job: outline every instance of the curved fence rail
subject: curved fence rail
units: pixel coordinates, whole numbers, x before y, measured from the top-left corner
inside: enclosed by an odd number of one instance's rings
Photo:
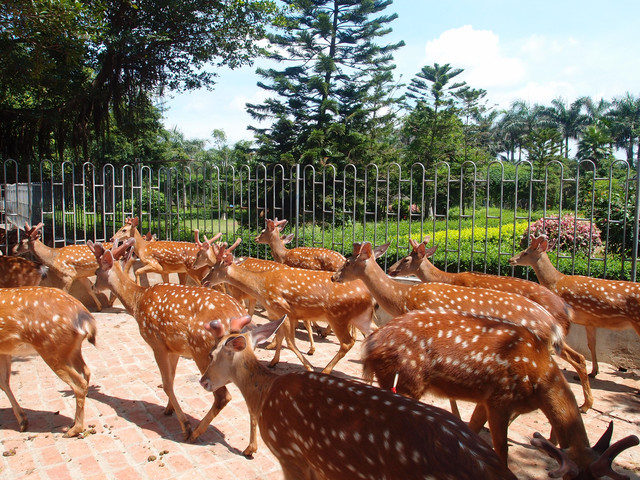
[[[38,168],[20,167],[14,160],[5,160],[0,181],[0,222],[6,233],[1,241],[5,252],[16,239],[16,227],[23,228],[25,223],[45,223],[43,240],[54,246],[108,240],[128,217],[139,216],[142,231],[155,233],[159,239],[192,240],[194,228],[210,236],[222,231],[224,241],[242,237],[242,254],[265,257],[269,252],[251,240],[267,218],[286,218],[295,237],[294,245],[323,246],[349,254],[353,242],[370,241],[376,244],[388,242],[397,247],[385,261],[393,261],[407,252],[409,237],[418,240],[431,236],[439,245],[437,264],[447,271],[471,270],[514,275],[514,269],[506,260],[522,249],[522,233],[535,221],[551,222],[568,214],[580,221],[567,226],[557,221],[566,238],[574,238],[574,245],[566,245],[555,257],[556,265],[566,273],[581,273],[585,268],[576,268],[576,260],[587,264],[585,274],[635,280],[638,251],[638,172],[619,160],[605,170],[586,160],[570,168],[558,161],[543,165],[520,162],[514,165],[495,161],[483,166],[468,161],[460,165],[438,164],[428,173],[420,163],[404,169],[398,163],[381,168],[372,164],[363,169],[350,164],[340,171],[331,164],[320,169],[309,166],[261,165],[236,169],[196,163],[172,167],[155,168],[141,164],[123,166],[41,162]],[[579,244],[580,226],[586,223],[600,224],[603,246]]]

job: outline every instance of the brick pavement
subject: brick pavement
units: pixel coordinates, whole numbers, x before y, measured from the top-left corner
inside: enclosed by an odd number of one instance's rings
[[[117,307],[95,315],[98,322],[98,348],[85,342],[84,355],[92,375],[85,417],[86,435],[81,438],[63,438],[63,428],[71,425],[75,404],[69,387],[58,379],[39,357],[14,358],[12,389],[30,420],[29,432],[20,433],[6,396],[0,392],[0,479],[142,479],[163,480],[236,479],[280,480],[282,476],[277,462],[261,441],[254,459],[245,459],[240,453],[248,444],[249,418],[243,399],[234,385],[229,387],[234,398],[195,444],[184,443],[177,418],[163,415],[166,397],[160,386],[160,375],[150,349],[140,337],[135,320]],[[640,434],[640,371],[618,372],[609,365],[601,364],[601,374],[592,382],[596,407],[583,417],[593,444],[611,419],[615,420],[614,440],[632,433]],[[548,435],[548,425],[543,415],[538,412],[519,417],[510,427],[510,467],[520,479],[544,478],[552,463],[528,445],[531,434],[537,430]],[[198,385],[199,373],[191,360],[180,359],[174,389],[194,427],[210,406],[211,396]],[[357,344],[337,366],[336,375],[359,378],[361,367],[359,360],[361,341],[360,336]],[[640,480],[640,446],[622,453],[616,461],[618,470]],[[334,337],[317,341],[317,351],[309,360],[317,367],[323,367],[338,349]],[[283,372],[302,368],[290,351],[284,349],[278,371]],[[567,370],[566,376],[581,403],[581,390],[571,370]],[[424,401],[447,408],[448,401],[425,396]],[[298,331],[300,351],[307,351],[306,333]],[[464,419],[470,415],[472,405],[461,403]],[[261,359],[271,359],[272,352],[259,350]],[[265,319],[257,316],[256,321],[260,323]]]

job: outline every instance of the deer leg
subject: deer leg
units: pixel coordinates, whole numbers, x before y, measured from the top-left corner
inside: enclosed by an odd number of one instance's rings
[[[338,352],[322,371],[322,373],[329,374],[342,357],[343,358],[355,343],[355,338],[351,335],[349,324],[342,324],[337,322],[331,326],[335,334],[340,343],[340,347]]]
[[[15,416],[18,421],[20,433],[26,431],[28,427],[28,420],[23,410],[18,403],[10,388],[11,360],[11,355],[0,354],[0,387],[6,394],[11,404]]]
[[[255,298],[251,297],[250,296],[247,300],[247,311],[250,316],[253,316],[255,309],[255,308],[257,301]]]
[[[187,278],[187,274],[184,272],[178,272],[178,280],[179,284],[184,285],[186,285]],[[197,279],[195,279],[197,283],[197,285],[200,285],[200,281]],[[168,283],[168,280],[167,282],[164,283]]]
[[[175,371],[175,366],[178,360],[178,356],[163,349],[154,349],[154,356],[161,373],[163,390],[169,398],[169,402],[165,411],[167,415],[174,411],[180,423],[184,436],[185,441],[189,439],[192,431],[191,426],[180,406],[178,401],[175,395],[173,387]]]
[[[307,355],[312,355],[315,351],[315,347],[314,343],[312,326],[310,321],[305,319],[303,322],[306,329],[307,330],[310,344],[310,347],[307,353]]]
[[[494,450],[498,456],[502,461],[505,466],[508,462],[508,425],[510,420],[511,414],[506,408],[487,407],[486,410]]]
[[[468,424],[469,428],[476,433],[479,433],[485,424],[487,420],[487,416],[486,407],[482,404],[477,404],[473,412]]]
[[[585,326],[587,338],[587,344],[591,354],[592,368],[592,372],[588,375],[594,378],[599,372],[596,349],[596,327]]]
[[[214,401],[210,409],[197,426],[188,439],[189,443],[195,441],[198,437],[204,433],[213,420],[219,413],[232,399],[231,395],[226,387],[221,387],[213,393]]]
[[[65,432],[64,437],[74,437],[80,434],[84,429],[84,411],[85,401],[88,391],[88,383],[85,377],[85,371],[86,365],[83,360],[81,355],[80,344],[82,340],[81,338],[75,350],[65,364],[62,360],[52,355],[53,352],[48,353],[39,349],[38,352],[50,368],[55,372],[58,377],[70,386],[76,399],[76,409],[74,423],[72,427]]]
[[[307,371],[313,371],[313,367],[301,353],[295,343],[295,328],[299,319],[288,316],[286,321],[289,325],[283,325],[284,328],[278,330],[284,330],[284,338],[286,339],[288,348],[294,352]],[[271,367],[275,366],[279,360],[280,348],[276,348],[276,353],[270,364]],[[278,337],[278,331],[276,334],[276,340],[282,337]]]
[[[457,418],[461,418],[458,406],[457,407],[457,403],[455,399],[450,398],[449,401],[450,403],[451,413],[457,417]]]
[[[581,413],[585,413],[593,406],[593,397],[590,385],[589,377],[587,373],[585,357],[570,347],[565,343],[561,352],[560,356],[573,366],[579,377],[582,386],[584,398],[585,400],[582,406],[579,407]]]

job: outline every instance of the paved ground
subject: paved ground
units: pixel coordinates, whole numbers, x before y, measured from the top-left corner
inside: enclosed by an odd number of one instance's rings
[[[86,435],[81,438],[63,438],[63,428],[72,424],[74,401],[69,388],[53,374],[39,357],[16,358],[13,365],[12,389],[30,419],[30,432],[20,433],[6,396],[0,394],[0,479],[185,479],[245,479],[278,480],[282,478],[278,464],[261,441],[255,459],[246,459],[240,453],[248,444],[249,423],[247,410],[238,389],[231,385],[233,400],[194,445],[183,442],[177,418],[163,416],[166,397],[160,386],[160,376],[150,350],[140,337],[135,320],[119,308],[96,314],[99,328],[97,349],[85,342],[85,358],[92,371],[91,387],[86,406]],[[615,423],[614,440],[633,433],[640,434],[640,371],[621,372],[606,364],[600,364],[601,374],[592,382],[596,408],[582,416],[593,444],[612,419]],[[510,428],[510,467],[520,479],[543,479],[551,463],[528,444],[533,432],[550,433],[543,414],[533,413],[518,418]],[[209,408],[211,396],[198,385],[199,374],[192,361],[182,359],[178,366],[176,393],[194,426]],[[616,460],[617,469],[635,479],[640,479],[640,446],[622,453]],[[360,339],[348,356],[338,364],[335,374],[355,378],[360,376]],[[317,341],[317,352],[309,360],[317,367],[323,367],[338,349],[334,337],[330,336],[327,340]],[[282,372],[301,368],[291,351],[285,350],[278,371]],[[580,403],[582,398],[579,384],[570,370],[565,373]],[[447,407],[448,401],[426,397],[423,401]],[[305,336],[299,331],[298,338],[301,352],[308,348]],[[471,413],[471,405],[462,405],[464,419]],[[270,360],[272,353],[261,350],[259,357]],[[260,324],[264,319],[256,315],[255,320]]]

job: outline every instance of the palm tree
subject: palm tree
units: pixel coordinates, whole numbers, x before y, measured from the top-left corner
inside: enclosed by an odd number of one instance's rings
[[[612,122],[611,127],[612,134],[617,146],[621,148],[625,148],[627,153],[627,160],[629,165],[633,165],[633,159],[634,147],[637,142],[640,135],[640,97],[636,97],[627,92],[625,96],[614,100],[612,107],[608,114]],[[638,161],[640,161],[640,147],[638,150]]]
[[[606,129],[600,127],[596,125],[588,125],[583,131],[578,144],[577,158],[580,160],[590,159],[598,166],[605,160],[612,157],[613,151],[611,146],[612,140]]]
[[[580,97],[568,106],[563,98],[558,97],[551,102],[552,106],[544,108],[542,115],[551,122],[551,123],[562,135],[564,146],[564,152],[561,151],[561,155],[564,153],[564,157],[568,159],[569,145],[569,139],[577,139],[582,129],[588,123],[588,117],[582,112],[585,99]]]
[[[509,110],[505,111],[499,125],[505,144],[509,148],[508,153],[514,162],[515,150],[518,149],[518,162],[522,157],[522,149],[527,137],[540,123],[543,107],[539,105],[529,106],[529,104],[521,100],[513,102]]]

